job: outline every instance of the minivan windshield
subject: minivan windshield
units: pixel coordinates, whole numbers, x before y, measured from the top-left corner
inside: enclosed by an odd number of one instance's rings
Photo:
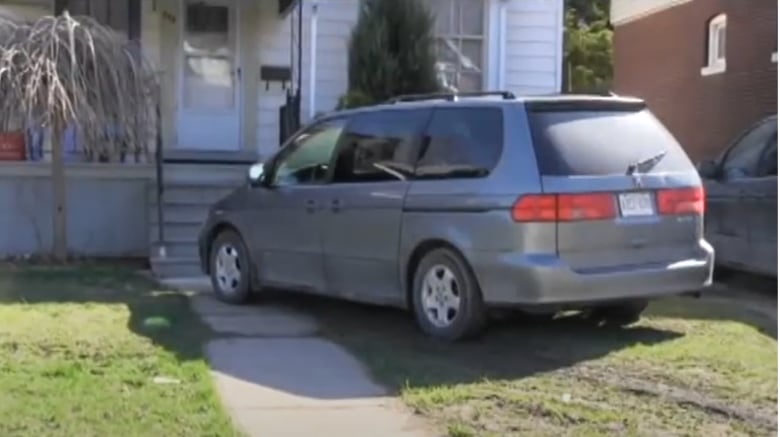
[[[687,156],[671,133],[648,110],[596,109],[529,110],[528,115],[531,132],[537,159],[541,174],[551,176],[580,176],[630,174],[634,171],[656,173],[689,171],[693,168]]]

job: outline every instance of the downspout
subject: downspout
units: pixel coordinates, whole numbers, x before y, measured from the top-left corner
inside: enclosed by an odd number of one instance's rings
[[[501,0],[499,3],[499,13],[498,22],[499,30],[498,41],[499,45],[498,50],[498,90],[506,90],[506,57],[507,35],[507,0]]]
[[[308,106],[309,110],[308,119],[312,120],[316,113],[316,79],[317,49],[318,17],[318,4],[316,0],[312,4],[312,14],[310,18],[310,57],[309,92],[308,94],[309,102]]]
[[[556,83],[558,88],[557,92],[560,93],[563,87],[563,69],[565,45],[565,0],[559,0],[556,16],[558,29],[556,33],[556,68],[555,72],[556,76]],[[566,92],[570,91],[570,68],[566,69],[569,78],[567,81]]]
[[[297,43],[298,67],[297,88],[295,97],[296,113],[296,117],[297,119],[293,131],[297,130],[301,125],[302,111],[302,81],[303,59],[303,16],[304,8],[303,6],[304,0],[298,0],[298,22]]]

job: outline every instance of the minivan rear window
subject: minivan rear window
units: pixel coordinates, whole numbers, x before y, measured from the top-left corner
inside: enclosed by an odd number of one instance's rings
[[[528,114],[530,129],[541,175],[556,176],[577,176],[626,174],[630,166],[661,154],[666,153],[651,169],[641,171],[650,173],[687,171],[692,169],[691,162],[674,137],[647,109],[614,109],[562,108],[562,110],[529,109]]]

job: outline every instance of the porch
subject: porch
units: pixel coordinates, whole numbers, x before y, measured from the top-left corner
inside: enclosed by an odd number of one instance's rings
[[[302,10],[302,3],[292,0],[0,0],[0,13],[23,20],[35,20],[43,16],[68,12],[75,16],[87,15],[112,28],[132,41],[138,41],[143,55],[158,73],[161,95],[159,111],[160,123],[160,145],[164,159],[179,162],[251,162],[274,151],[290,131],[300,123],[303,80],[303,37],[310,37]],[[28,159],[36,159],[41,153],[37,150],[28,153]],[[78,149],[78,144],[70,144],[72,150]],[[38,142],[36,149],[46,148]]]
[[[141,44],[147,57],[158,70],[161,89],[160,113],[162,154],[165,162],[201,162],[248,163],[273,153],[290,130],[297,127],[300,114],[300,52],[295,46],[300,43],[298,23],[292,16],[300,12],[291,2],[275,0],[157,0],[142,3],[141,20]]]
[[[157,71],[161,90],[157,137],[144,156],[110,156],[107,163],[85,156],[79,137],[67,134],[64,143],[67,179],[68,252],[77,256],[149,257],[154,271],[162,276],[185,276],[198,274],[196,241],[198,228],[212,202],[243,182],[247,165],[274,152],[300,121],[302,46],[300,37],[304,20],[297,3],[286,0],[127,0],[120,2],[105,0],[0,0],[0,14],[31,21],[67,10],[73,15],[89,15],[141,45],[143,55]],[[13,207],[0,213],[4,229],[16,229],[0,238],[0,257],[47,254],[52,246],[51,138],[33,127],[26,137],[25,162],[0,162],[0,200]]]

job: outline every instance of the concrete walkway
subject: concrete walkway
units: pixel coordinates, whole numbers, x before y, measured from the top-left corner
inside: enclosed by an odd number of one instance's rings
[[[192,299],[193,307],[213,329],[225,337],[209,343],[206,349],[219,394],[238,427],[250,436],[277,437],[299,436],[358,437],[419,437],[431,435],[424,423],[405,409],[397,399],[388,396],[384,388],[372,382],[360,363],[338,345],[318,337],[316,322],[303,314],[272,304],[261,304],[242,307],[225,305],[213,299],[208,280],[170,281],[168,285],[185,290],[198,292]]]

